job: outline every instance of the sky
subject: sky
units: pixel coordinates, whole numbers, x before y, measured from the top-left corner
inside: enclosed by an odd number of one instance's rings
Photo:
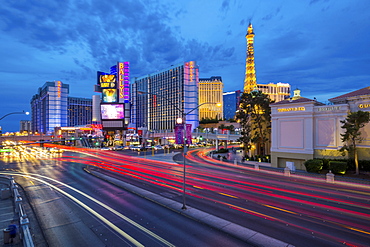
[[[301,90],[301,96],[327,103],[329,99],[370,85],[370,0],[160,0],[112,0],[108,1],[94,0],[21,0],[15,1],[3,0],[0,8],[0,117],[12,112],[31,111],[30,100],[47,81],[61,81],[70,85],[70,96],[92,98],[96,81],[96,71],[106,71],[118,61],[130,61],[131,77],[139,77],[187,61],[196,61],[199,66],[199,78],[222,76],[225,92],[243,89],[246,52],[246,43],[245,36],[249,22],[253,25],[255,36],[254,42],[257,83],[262,84],[283,82],[291,85],[292,90],[297,88]],[[19,120],[30,120],[30,116],[14,114],[6,117],[0,121],[3,131],[19,131]]]

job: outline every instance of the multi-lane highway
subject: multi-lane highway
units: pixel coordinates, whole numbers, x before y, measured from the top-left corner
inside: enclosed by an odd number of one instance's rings
[[[2,169],[1,174],[12,174],[16,180],[26,191],[38,217],[47,242],[51,246],[215,246],[219,245],[226,246],[244,246],[246,243],[213,228],[190,219],[145,199],[88,174],[82,169],[92,159],[81,153],[64,152],[62,156],[55,156],[41,155],[37,157],[29,157],[21,159],[8,159],[1,162]],[[75,160],[69,161],[72,156]]]
[[[6,165],[13,172],[17,171],[29,175],[20,181],[27,191],[37,199],[33,200],[41,216],[39,220],[48,222],[58,212],[70,212],[70,218],[78,218],[71,225],[73,229],[66,230],[67,225],[57,223],[45,232],[61,229],[61,233],[53,233],[56,241],[64,231],[72,231],[64,238],[78,239],[74,231],[81,228],[81,232],[90,230],[95,232],[96,239],[91,240],[97,245],[113,246],[117,243],[131,245],[139,244],[154,246],[174,245],[179,246],[247,246],[247,243],[182,216],[145,199],[141,198],[90,175],[83,171],[82,167],[87,166],[100,172],[182,203],[183,199],[183,173],[182,156],[176,156],[180,164],[143,159],[133,152],[126,156],[123,152],[79,150],[79,152],[64,152],[62,156],[21,162],[17,161]],[[189,152],[186,170],[186,205],[212,214],[226,220],[296,246],[370,246],[370,189],[368,185],[328,183],[311,179],[302,179],[295,177],[286,177],[279,173],[255,170],[244,166],[212,160],[201,152]],[[45,199],[39,200],[40,195],[46,194]],[[59,205],[62,200],[64,207]]]

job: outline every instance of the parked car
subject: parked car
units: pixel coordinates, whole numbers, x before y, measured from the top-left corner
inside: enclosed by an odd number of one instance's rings
[[[130,149],[133,151],[139,151],[141,147],[140,145],[138,146],[132,146]]]
[[[156,150],[162,150],[165,148],[160,145],[157,145],[153,147],[155,151]]]
[[[122,146],[116,146],[115,145],[114,150],[123,150],[125,148]]]

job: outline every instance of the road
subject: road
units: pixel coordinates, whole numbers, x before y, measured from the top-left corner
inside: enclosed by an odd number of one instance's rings
[[[210,159],[201,152],[190,151],[187,158],[186,177],[186,205],[212,214],[221,218],[296,246],[369,246],[370,238],[370,187],[366,186],[337,183],[330,184],[312,179],[303,179],[295,177],[286,177],[279,173],[263,171]],[[140,201],[122,200],[119,193],[123,193],[123,199],[129,196],[124,192],[116,189],[98,179],[86,176],[80,167],[87,165],[111,176],[179,202],[183,202],[183,168],[181,156],[177,157],[179,164],[155,161],[136,156],[138,153],[128,153],[132,156],[123,155],[126,152],[98,151],[89,151],[81,150],[82,154],[65,152],[62,157],[43,161],[42,164],[25,165],[14,168],[23,172],[37,173],[60,180],[80,190],[92,195],[100,201],[121,209],[122,205],[131,205],[126,209],[144,207],[144,210],[130,214],[132,219],[139,215],[152,216],[162,215],[160,211],[150,211],[157,206],[149,204],[146,200]],[[193,222],[182,222],[182,218],[175,225],[180,228],[169,235],[163,234],[175,226],[166,224],[172,220],[165,220],[165,227],[161,229],[162,223],[149,228],[159,236],[178,246],[198,246],[202,239],[189,245],[185,241],[203,231],[197,230],[186,236]],[[144,225],[151,225],[165,217],[161,216],[150,220],[146,220]],[[138,235],[134,229],[128,232],[145,243],[145,236]],[[109,221],[117,222],[116,215],[108,216]],[[95,209],[103,215],[112,214],[101,209]],[[112,236],[111,232],[101,232],[102,236]],[[208,245],[210,246],[220,246],[218,240]],[[232,246],[245,246],[246,242],[232,244]],[[88,225],[92,230],[100,221]],[[176,243],[176,239],[184,234],[184,239]],[[81,195],[75,194],[76,198],[84,200]],[[132,228],[120,225],[125,231]],[[202,238],[213,238],[207,233]],[[99,237],[100,241],[105,241],[105,237]],[[238,241],[232,238],[224,241]],[[201,246],[207,246],[205,241]],[[219,232],[214,236],[219,236]]]
[[[82,169],[85,165],[83,161],[89,158],[83,154],[66,152],[60,157],[40,157],[17,160],[5,160],[1,162],[2,174],[12,174],[16,180],[27,192],[30,201],[33,205],[37,214],[47,242],[51,246],[215,246],[219,245],[226,246],[249,246],[244,242],[206,225],[199,223],[143,198],[128,192],[88,174]],[[82,162],[69,162],[67,157],[73,157]]]
[[[340,183],[331,184],[313,179],[300,179],[296,177],[286,177],[279,173],[256,170],[223,162],[215,161],[194,152],[189,152],[186,170],[186,201],[188,205],[213,214],[219,217],[294,245],[299,246],[369,246],[370,238],[370,187],[366,186]],[[161,162],[148,161],[144,164],[140,164],[140,158],[130,159],[130,157],[121,158],[115,153],[110,152],[106,158],[104,164],[94,164],[101,167],[115,172],[121,179],[181,202],[182,180],[182,157],[178,160],[181,164],[168,164]],[[138,163],[132,166],[132,162]]]

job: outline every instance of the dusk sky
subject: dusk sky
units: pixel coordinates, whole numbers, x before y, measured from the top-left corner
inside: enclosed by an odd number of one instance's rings
[[[292,89],[300,88],[302,97],[315,98],[324,103],[330,98],[365,87],[370,86],[370,0],[364,0],[202,0],[113,0],[109,1],[93,0],[68,0],[62,1],[21,0],[17,1],[2,1],[0,8],[0,83],[1,87],[0,108],[0,118],[9,112],[30,111],[30,99],[45,82],[59,80],[70,85],[70,96],[91,98],[96,80],[96,71],[106,71],[118,61],[130,61],[131,77],[139,77],[185,61],[196,60],[200,68],[200,77],[222,76],[225,91],[242,90],[245,70],[246,46],[245,36],[248,24],[251,20],[255,34],[255,59],[257,78],[257,83],[282,82],[290,84]],[[29,120],[30,116],[16,114],[9,116],[0,121],[3,131],[19,131],[19,120]]]

